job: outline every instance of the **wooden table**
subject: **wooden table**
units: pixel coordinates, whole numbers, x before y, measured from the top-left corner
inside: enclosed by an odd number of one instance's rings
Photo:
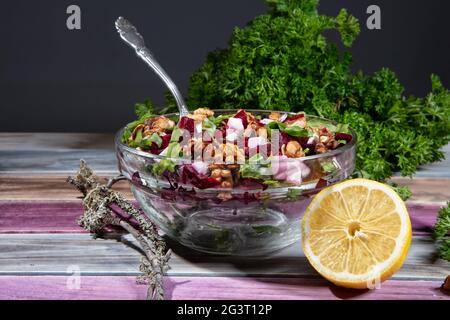
[[[140,255],[130,237],[123,237],[125,241],[118,241],[120,236],[112,235],[106,239],[94,239],[77,225],[76,220],[82,213],[81,202],[76,191],[65,182],[66,177],[75,173],[78,168],[80,158],[84,158],[99,175],[110,176],[117,174],[116,164],[111,135],[101,134],[58,134],[0,133],[0,299],[144,299],[146,287],[135,283]],[[380,289],[361,291],[338,288],[320,277],[310,266],[303,254],[299,243],[266,258],[230,258],[210,256],[189,250],[171,241],[167,242],[174,252],[171,261],[171,268],[165,281],[166,297],[172,299],[450,299],[449,295],[438,290],[444,279],[450,272],[450,264],[437,258],[434,244],[430,237],[430,228],[434,224],[438,208],[450,199],[450,159],[440,163],[421,168],[413,179],[394,177],[397,182],[409,185],[415,194],[408,204],[414,230],[413,242],[407,259],[401,270],[390,279],[382,284]],[[127,183],[120,183],[117,188],[131,198]],[[444,148],[450,158],[450,146]]]

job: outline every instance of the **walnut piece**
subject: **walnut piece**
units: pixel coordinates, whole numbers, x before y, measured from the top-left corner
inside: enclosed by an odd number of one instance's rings
[[[205,119],[214,115],[214,112],[208,108],[199,108],[195,110],[194,109],[193,114],[188,115],[188,117],[193,119],[196,121],[202,121]]]
[[[272,112],[268,117],[269,119],[277,121],[280,120],[280,113],[276,112]]]
[[[245,160],[245,154],[244,150],[239,148],[237,145],[231,143],[227,143],[225,144],[218,144],[214,145],[214,159],[224,161],[228,163],[244,162]]]
[[[320,128],[319,133],[318,131],[319,138],[319,142],[316,144],[315,149],[316,153],[324,153],[330,151],[328,150],[333,150],[337,148],[339,144],[335,139],[333,133],[327,128]]]
[[[175,124],[175,122],[164,116],[158,116],[160,117],[150,118],[145,120],[144,125],[144,131],[143,129],[144,136],[150,135],[156,132],[163,132],[170,129],[174,128]]]
[[[205,116],[210,117],[214,115],[214,111],[213,111],[208,108],[200,108],[196,109],[193,113],[195,115],[199,114],[202,115],[207,115]]]
[[[291,158],[297,158],[305,156],[305,155],[301,146],[297,141],[293,140],[287,143],[287,145],[283,145],[282,148],[282,153],[288,157]]]
[[[232,188],[234,184],[236,184],[239,179],[239,165],[233,164],[212,164],[208,166],[210,173],[210,177],[214,178],[221,182],[221,188]]]

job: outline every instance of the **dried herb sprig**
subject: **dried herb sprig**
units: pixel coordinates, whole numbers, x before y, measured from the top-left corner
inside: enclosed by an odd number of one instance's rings
[[[99,183],[93,172],[87,165],[85,161],[81,159],[79,171],[75,177],[70,177],[66,180],[78,189],[83,195],[84,214],[80,218],[78,222],[80,226],[89,231],[96,234],[101,234],[109,226],[117,226],[126,230],[137,240],[145,254],[141,259],[141,263],[139,269],[143,274],[137,277],[137,283],[148,284],[147,299],[153,299],[160,300],[164,298],[163,280],[163,276],[169,268],[168,262],[170,258],[171,253],[170,249],[166,251],[165,243],[159,234],[156,226],[143,215],[140,210],[136,208],[118,192],[110,188],[117,182],[124,179],[123,175],[109,179],[108,184],[103,184]],[[133,218],[137,221],[137,226],[130,223],[129,218]]]

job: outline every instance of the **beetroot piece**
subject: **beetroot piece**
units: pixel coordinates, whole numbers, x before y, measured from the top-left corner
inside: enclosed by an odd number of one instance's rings
[[[239,185],[244,188],[247,189],[263,189],[264,191],[269,186],[256,179],[252,178],[241,178]]]
[[[328,185],[328,181],[324,179],[320,178],[315,187],[316,189],[320,189],[326,187]]]
[[[182,116],[178,124],[178,126],[180,129],[184,129],[190,132],[191,135],[195,134],[194,133],[195,127],[195,123],[194,119],[188,118],[190,117]]]
[[[247,114],[244,110],[240,109],[234,116],[234,118],[238,118],[242,120],[242,123],[244,127],[244,129],[246,128],[248,124]]]
[[[347,141],[347,143],[351,141],[352,139],[352,135],[345,133],[336,133],[335,136],[335,140],[343,140]]]
[[[301,113],[300,114],[292,115],[287,117],[283,122],[284,123],[291,123],[296,121],[300,119],[305,117],[305,115]]]
[[[161,137],[162,141],[161,146],[159,147],[154,143],[153,142],[150,148],[150,152],[153,154],[159,154],[168,146],[171,139],[171,135],[168,134]]]
[[[314,155],[315,153],[315,145],[317,144],[307,144],[305,149],[307,148],[309,149],[309,153],[306,155],[310,156],[308,155]]]
[[[280,149],[282,145],[286,144],[290,141],[295,139],[286,133],[284,132],[280,132],[280,139],[279,143]]]
[[[299,143],[301,145],[302,149],[308,148],[308,142],[309,138],[307,137],[297,137],[296,139]]]
[[[195,187],[199,188],[200,189],[205,189],[215,187],[219,185],[220,185],[220,181],[214,178],[208,177],[206,175],[202,175],[198,173],[192,165],[188,164],[182,167],[181,178],[182,183],[187,184],[191,184]]]

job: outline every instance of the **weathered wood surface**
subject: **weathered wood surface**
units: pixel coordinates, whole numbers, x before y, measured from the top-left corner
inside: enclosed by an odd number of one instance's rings
[[[337,287],[321,279],[287,278],[195,277],[166,277],[164,286],[167,299],[191,299],[200,300],[223,299],[241,299],[274,300],[309,299],[313,300],[324,299],[356,299],[360,300],[371,299],[379,300],[384,299],[449,299],[448,295],[441,291],[439,281],[402,281],[390,280],[382,283],[379,289],[371,290],[349,290]],[[145,299],[146,287],[136,284],[135,277],[119,276],[81,276],[79,289],[75,286],[73,276],[53,276],[0,276],[0,299],[27,299],[84,300],[105,299],[111,300],[118,299]]]
[[[98,174],[105,177],[117,174],[112,134],[0,133],[0,299],[144,299],[146,287],[135,284],[140,255],[137,245],[129,237],[110,233],[107,239],[94,239],[76,225],[75,220],[81,213],[81,204],[78,192],[65,182],[66,177],[78,169],[80,157],[86,159]],[[446,161],[421,168],[413,179],[396,176],[392,179],[401,184],[410,186],[414,194],[408,205],[414,228],[414,237],[409,255],[402,269],[390,280],[382,284],[381,289],[372,291],[355,291],[336,287],[321,278],[310,266],[303,254],[299,243],[266,257],[224,257],[207,255],[192,251],[168,240],[168,244],[174,252],[165,286],[169,299],[388,299],[450,299],[438,289],[445,276],[450,273],[450,264],[436,258],[434,244],[429,235],[430,228],[435,221],[437,208],[450,199],[450,161],[449,156]],[[74,268],[80,268],[82,283],[80,290],[69,290],[66,286],[67,280]],[[126,182],[122,182],[114,186],[129,199],[133,198]],[[450,155],[450,144],[443,149]]]
[[[111,239],[93,239],[89,234],[2,234],[0,238],[0,275],[66,275],[69,267],[76,265],[83,275],[137,275],[140,256],[136,244],[129,235],[122,237],[124,243],[119,242],[116,236]],[[174,276],[277,276],[318,278],[319,276],[311,267],[303,254],[300,243],[296,243],[289,247],[266,257],[228,257],[208,255],[193,251],[169,241],[169,245],[174,252],[168,274]],[[434,257],[434,243],[429,237],[415,236],[413,240],[407,259],[400,271],[394,275],[393,279],[442,280],[449,272],[449,264]]]
[[[17,175],[2,175],[0,171],[0,200],[73,200],[80,196],[79,192],[65,182],[68,175],[73,175],[78,168],[74,168],[73,172],[59,175],[45,175],[41,174],[35,175],[23,174]],[[441,205],[445,204],[450,198],[450,178],[431,179],[429,178],[416,178],[412,179],[399,177],[392,180],[402,185],[409,186],[413,193],[410,203],[427,203]],[[121,181],[114,186],[114,189],[120,191],[127,199],[133,199],[127,181]],[[105,181],[108,179],[104,176],[99,176]]]
[[[117,172],[117,165],[114,150],[113,135],[103,134],[69,133],[0,133],[0,170],[1,174],[20,173],[69,173],[74,171],[78,167],[79,159],[84,157],[98,173],[113,174]],[[450,159],[448,158],[438,163],[422,166],[414,176],[421,177],[450,177]],[[450,144],[442,148],[445,153],[450,154]]]
[[[0,200],[0,233],[86,233],[76,222],[83,212],[81,201],[74,200],[58,201],[33,200],[21,201],[16,200],[10,201]],[[435,223],[436,219],[436,213],[440,206],[438,205],[426,205],[412,203],[408,205],[408,210],[411,218],[414,234],[419,235],[428,234]]]
[[[73,200],[80,197],[80,193],[72,186],[67,183],[66,180],[69,174],[65,175],[33,175],[31,176],[22,174],[17,176],[3,175],[0,174],[0,200],[56,200],[60,201]],[[114,189],[121,192],[127,199],[133,199],[128,182],[124,181],[121,181],[114,185]],[[70,175],[74,175],[78,168],[76,168]],[[105,177],[101,177],[106,183],[107,179]]]

